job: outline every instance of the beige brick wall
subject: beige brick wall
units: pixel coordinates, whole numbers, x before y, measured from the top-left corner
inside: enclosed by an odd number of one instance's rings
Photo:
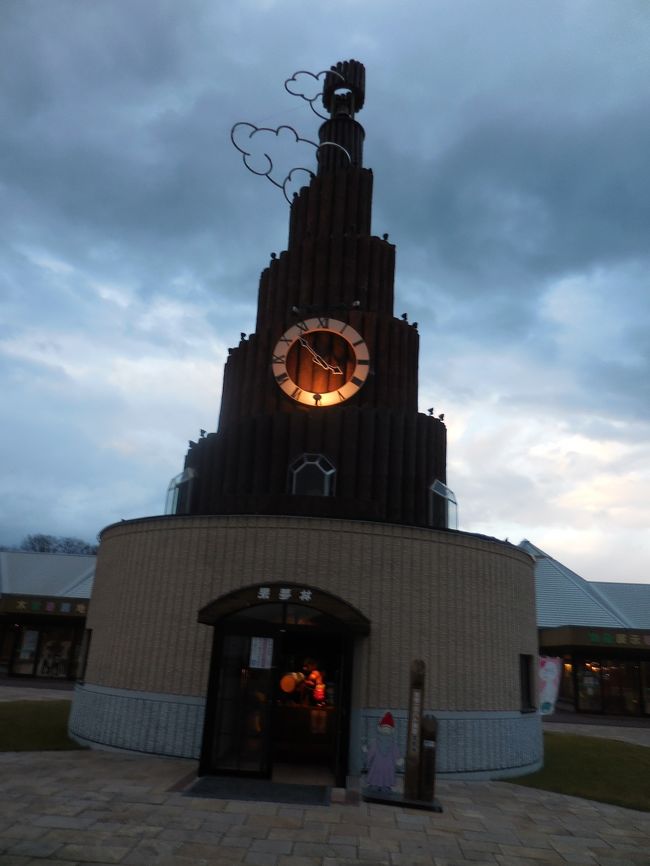
[[[409,661],[421,657],[427,662],[426,706],[447,710],[520,710],[518,654],[537,653],[533,561],[515,546],[474,535],[354,521],[262,516],[149,518],[110,526],[102,536],[88,626],[94,631],[85,681],[97,685],[200,697],[206,692],[213,628],[196,622],[197,612],[206,604],[240,586],[285,580],[331,592],[360,610],[372,622],[370,636],[359,641],[359,675],[355,690],[360,707],[406,707]]]

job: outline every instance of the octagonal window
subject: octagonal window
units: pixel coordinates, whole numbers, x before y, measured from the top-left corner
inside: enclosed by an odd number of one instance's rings
[[[322,454],[303,454],[291,463],[289,469],[289,488],[291,493],[295,495],[322,496],[334,496],[334,486],[336,471],[334,465]]]

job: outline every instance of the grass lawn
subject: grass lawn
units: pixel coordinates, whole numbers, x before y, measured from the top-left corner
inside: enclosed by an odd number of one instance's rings
[[[67,737],[67,727],[71,704],[69,700],[56,700],[34,701],[24,701],[0,702],[0,751],[20,751],[65,750],[84,748]]]
[[[508,780],[515,784],[561,793],[644,811],[650,811],[650,748],[600,738],[560,733],[544,733],[545,763],[543,769],[530,775]]]

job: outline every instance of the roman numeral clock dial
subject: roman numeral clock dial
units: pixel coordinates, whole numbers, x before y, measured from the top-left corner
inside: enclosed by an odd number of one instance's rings
[[[298,322],[283,333],[272,351],[272,370],[275,381],[283,392],[292,399],[304,405],[319,407],[341,404],[351,397],[365,384],[369,371],[369,354],[367,345],[358,332],[345,322],[325,317],[317,317]]]

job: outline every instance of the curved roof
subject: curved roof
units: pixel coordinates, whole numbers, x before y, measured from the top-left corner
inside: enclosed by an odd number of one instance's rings
[[[650,629],[650,584],[637,584],[588,581],[562,564],[524,538],[519,547],[535,558],[535,577],[538,626],[542,628],[564,626],[592,626],[641,629]]]
[[[90,598],[95,572],[96,556],[92,555],[32,552],[28,551],[0,551],[0,595],[33,595],[57,597]]]

